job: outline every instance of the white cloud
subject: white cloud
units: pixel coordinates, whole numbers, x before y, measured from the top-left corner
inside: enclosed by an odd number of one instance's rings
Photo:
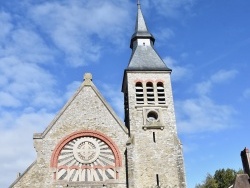
[[[69,94],[78,86],[80,82],[74,82],[67,86],[66,94],[60,97],[53,91],[54,81],[50,74],[47,75],[36,65],[25,65],[20,66],[16,63],[15,66],[8,67],[9,64],[1,64],[2,66],[0,69],[4,71],[5,75],[8,75],[8,71],[18,72],[18,69],[22,73],[27,75],[20,75],[13,78],[15,83],[11,83],[4,85],[6,91],[16,91],[16,95],[14,92],[12,95],[1,92],[0,97],[7,95],[4,101],[1,100],[0,104],[4,103],[3,108],[7,106],[16,107],[21,103],[22,107],[17,109],[14,111],[4,110],[0,111],[0,130],[1,134],[0,141],[2,145],[1,150],[0,160],[3,161],[0,165],[0,174],[6,174],[0,177],[0,187],[8,187],[15,179],[18,172],[22,172],[36,159],[32,138],[33,133],[43,132],[46,127],[52,119],[54,115],[54,112],[47,112],[56,108],[67,99]],[[25,85],[29,80],[30,78],[32,82],[36,82]],[[11,97],[22,98],[16,102],[17,101]],[[8,89],[8,85],[12,85],[11,89]],[[10,79],[12,77],[6,76]],[[21,80],[14,80],[19,78]]]
[[[15,21],[17,21],[18,20],[9,19],[4,22],[2,22],[2,24],[0,19],[0,24],[4,28],[12,28],[10,29],[4,29],[4,33],[0,33],[0,58],[7,58],[14,57],[18,59],[27,63],[41,63],[43,64],[48,62],[49,61],[53,61],[52,53],[51,52],[52,50],[48,48],[41,37],[36,33],[29,28],[30,27],[26,25],[22,26],[24,27],[12,26]],[[8,17],[12,17],[9,14]],[[1,35],[3,35],[2,39]]]
[[[120,87],[112,85],[104,84],[102,84],[101,88],[101,92],[111,105],[114,109],[114,110],[118,115],[121,118],[123,118],[124,111],[124,107],[123,94],[120,90]]]
[[[189,72],[187,67],[181,66],[179,66],[177,61],[170,57],[166,57],[165,59],[164,57],[164,62],[165,62],[167,66],[173,70],[172,73],[171,77],[173,81],[177,81],[181,79],[186,77],[187,78],[190,74],[190,72]]]
[[[183,14],[193,14],[193,12],[191,11],[197,0],[154,0],[152,2],[156,8],[157,11],[162,15],[168,17],[176,18],[180,18]]]
[[[169,28],[161,28],[156,34],[158,39],[161,39],[162,41],[167,40],[175,36],[175,34],[173,30]]]
[[[189,55],[187,52],[183,52],[180,56],[182,59],[186,59]]]
[[[185,145],[183,145],[183,149],[184,153],[190,153],[198,149],[198,144],[194,142],[190,142],[192,143],[185,143]]]
[[[211,81],[215,83],[222,83],[228,81],[233,78],[237,75],[238,71],[234,70],[221,70],[215,74],[211,77]]]
[[[247,99],[248,98],[250,98],[250,88],[249,88],[245,90],[244,89],[243,96],[243,97]]]
[[[8,93],[4,92],[0,92],[0,100],[1,98],[0,102],[0,106],[9,107],[17,107],[21,105],[21,102]]]
[[[231,106],[215,103],[208,95],[212,90],[215,86],[215,84],[220,84],[225,83],[229,81],[234,78],[238,71],[231,70],[227,71],[221,70],[211,76],[208,80],[195,84],[195,91],[198,95],[195,99],[194,97],[178,101],[175,103],[176,107],[177,117],[177,124],[180,132],[193,133],[201,132],[218,131],[231,127],[233,124],[232,119],[233,121],[233,115],[237,113]]]
[[[214,84],[218,84],[225,83],[229,81],[234,78],[237,74],[238,72],[235,70],[227,70],[229,71],[224,70],[220,70],[213,75],[207,80],[196,84],[196,92],[200,95],[207,95],[211,90],[214,85]]]
[[[35,149],[33,148],[32,137],[34,132],[41,132],[47,124],[51,121],[53,114],[48,113],[44,111],[35,111],[28,113],[24,113],[24,112],[20,115],[12,113],[0,113],[0,129],[1,135],[0,139],[1,147],[1,151],[0,160],[2,161],[0,165],[0,187],[7,187],[15,180],[17,172],[22,172],[34,161],[35,157]]]
[[[2,11],[1,13],[0,11],[0,29],[1,27],[0,34],[0,41],[4,40],[4,39],[6,36],[10,31],[13,27],[13,25],[11,23],[11,16],[7,13]]]
[[[187,99],[182,101],[178,101],[175,103],[177,111],[177,122],[178,128],[180,132],[191,133],[204,132],[215,131],[219,131],[229,127],[232,126],[231,118],[232,116],[235,112],[230,106],[217,104],[213,102],[210,98],[209,98],[205,96],[203,97]]]
[[[0,89],[5,93],[5,97],[9,96],[8,97],[8,104],[12,104],[15,106],[23,106],[23,107],[31,105],[39,107],[44,106],[49,106],[53,107],[55,104],[59,104],[61,101],[56,95],[54,86],[56,82],[52,75],[40,67],[34,64],[24,63],[15,58],[2,58],[0,61],[0,72],[1,76],[5,78],[4,82],[0,83]],[[20,100],[22,102],[20,105]]]
[[[53,61],[53,58],[51,53],[52,49],[49,49],[46,45],[42,37],[33,31],[27,28],[13,30],[11,38],[8,42],[9,47],[10,48],[3,52],[4,53],[10,55],[14,54],[19,56],[23,61],[31,63],[42,63],[42,64]]]
[[[58,83],[54,75],[55,65],[65,65],[66,62],[71,65],[75,66],[84,65],[97,61],[107,46],[111,46],[110,50],[122,48],[126,43],[126,39],[122,36],[126,35],[129,28],[129,22],[132,16],[129,12],[131,3],[123,1],[98,1],[99,6],[96,6],[97,1],[46,1],[21,1],[23,2],[15,1],[15,9],[8,9],[11,4],[4,6],[0,11],[0,103],[0,129],[1,135],[0,142],[2,145],[0,159],[2,162],[0,165],[0,187],[8,187],[15,178],[16,172],[23,172],[35,158],[35,152],[32,142],[32,136],[34,132],[42,132],[52,117],[55,110],[73,93],[80,82],[73,82],[67,87],[65,92],[58,88]],[[111,99],[115,104],[119,103],[119,99]],[[109,45],[105,44],[108,40]],[[60,71],[59,67],[56,71]]]
[[[199,82],[201,83],[196,84],[196,92],[200,95],[205,95],[209,93],[212,87],[212,83],[209,79],[209,81]]]
[[[128,3],[122,3],[118,4],[108,1],[98,2],[98,8],[95,0],[85,2],[77,1],[48,2],[34,6],[29,13],[36,25],[53,41],[54,45],[65,54],[68,63],[75,66],[85,65],[98,60],[102,52],[104,45],[105,47],[108,40],[110,44],[121,46],[124,45],[125,41],[123,37],[125,32],[129,29],[127,27],[131,17],[128,11],[129,5]],[[92,39],[96,37],[96,41]]]
[[[64,95],[65,100],[67,100],[71,97],[73,96],[73,95],[80,86],[82,82],[76,81],[74,81],[67,86],[67,90]]]
[[[59,106],[70,96],[75,88],[80,85],[80,81],[69,84],[65,92],[59,89],[53,73],[54,66],[61,66],[67,63],[73,66],[79,66],[89,64],[98,60],[108,45],[110,50],[119,49],[126,45],[127,39],[131,33],[127,32],[130,28],[130,22],[134,23],[134,13],[130,14],[133,4],[123,0],[104,0],[100,1],[94,0],[77,1],[77,0],[46,1],[39,0],[35,1],[29,0],[24,1],[13,1],[3,7],[0,12],[0,109],[0,130],[1,134],[0,141],[2,145],[0,159],[2,162],[0,165],[0,187],[7,187],[15,178],[16,172],[23,172],[35,158],[35,152],[32,142],[32,136],[34,132],[42,132],[52,118],[55,110]],[[105,96],[112,105],[121,118],[123,114],[123,97],[119,87],[104,85],[102,89]],[[166,6],[169,1],[166,1],[162,7],[154,3],[162,14],[174,17],[178,15],[180,9],[188,7],[191,3],[185,3],[179,0],[176,5]],[[176,79],[182,78],[186,72],[185,68],[179,66],[170,59],[174,69],[173,74]],[[166,39],[174,36],[173,30],[167,29],[160,33]],[[166,14],[165,7],[169,7],[173,8]]]

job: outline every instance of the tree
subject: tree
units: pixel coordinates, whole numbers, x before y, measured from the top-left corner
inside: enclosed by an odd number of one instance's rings
[[[208,174],[207,175],[205,181],[204,180],[202,184],[197,184],[195,188],[227,188],[234,183],[236,176],[237,173],[241,173],[243,171],[241,170],[237,171],[227,168],[229,169],[222,169],[216,170],[214,175]]]
[[[202,183],[204,184],[200,184],[196,185],[196,187],[194,188],[218,188],[218,186],[215,179],[214,178],[211,174],[207,174],[207,176],[204,182]]]
[[[216,181],[218,185],[218,188],[226,188],[233,184],[234,183],[237,172],[235,170],[229,169],[219,169],[221,170],[216,170],[215,175],[214,173],[214,178]]]

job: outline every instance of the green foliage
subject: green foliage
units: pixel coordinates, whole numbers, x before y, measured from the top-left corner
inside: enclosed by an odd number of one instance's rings
[[[242,171],[243,170],[236,171],[232,169],[218,169],[220,170],[216,170],[214,175],[208,174],[207,175],[205,181],[204,180],[202,184],[197,184],[195,188],[227,188],[234,183],[235,179],[237,173],[241,173]]]
[[[214,175],[214,179],[215,179],[218,185],[218,188],[226,188],[233,184],[237,173],[235,170],[229,169],[219,169],[221,170],[217,170]]]
[[[196,187],[194,188],[218,188],[218,186],[215,179],[214,178],[211,174],[207,174],[207,176],[204,182],[202,183],[204,184],[200,184],[196,185]]]

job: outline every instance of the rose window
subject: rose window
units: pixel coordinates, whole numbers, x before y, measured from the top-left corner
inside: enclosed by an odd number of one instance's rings
[[[85,136],[76,137],[70,140],[66,140],[64,145],[55,149],[54,153],[52,156],[52,162],[51,167],[56,168],[54,175],[54,179],[59,181],[80,182],[88,182],[93,181],[95,182],[100,181],[113,180],[118,178],[118,168],[119,166],[117,158],[117,151],[115,150],[116,146],[112,145],[110,147],[110,140],[106,140],[104,139],[92,136],[87,136],[83,135]],[[108,141],[108,145],[106,142],[104,141]]]

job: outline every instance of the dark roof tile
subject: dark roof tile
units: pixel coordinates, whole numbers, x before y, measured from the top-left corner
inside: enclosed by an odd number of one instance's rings
[[[250,188],[250,180],[248,174],[238,174],[236,177],[236,178],[233,188]]]

